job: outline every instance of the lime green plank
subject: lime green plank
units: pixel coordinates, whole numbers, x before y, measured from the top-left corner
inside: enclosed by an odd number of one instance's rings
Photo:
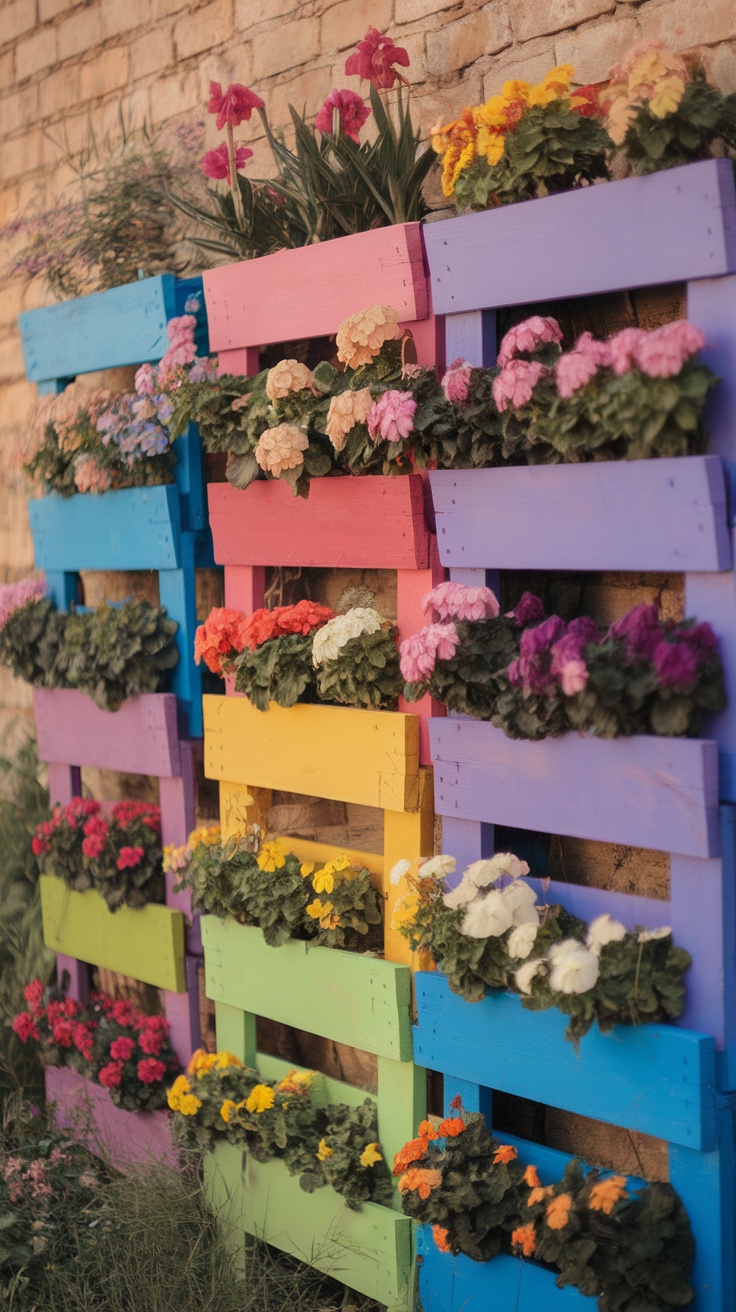
[[[292,941],[278,948],[268,947],[259,929],[240,925],[234,920],[207,916],[202,921],[207,996],[211,999],[396,1061],[411,1061],[413,1051],[411,1027],[411,968],[364,955]]]
[[[408,1308],[412,1258],[411,1220],[388,1208],[367,1203],[357,1212],[351,1211],[329,1186],[307,1195],[279,1159],[260,1164],[247,1156],[243,1173],[243,1151],[228,1144],[221,1144],[205,1158],[205,1181],[210,1203],[227,1229],[254,1235],[285,1251],[361,1293],[393,1309]]]
[[[79,892],[69,890],[62,880],[54,876],[44,875],[40,879],[44,940],[49,949],[102,968],[117,972],[162,989],[178,993],[186,992],[184,918],[182,912],[165,906],[150,904],[141,909],[121,908],[113,914],[95,889]]]
[[[320,1072],[315,1072],[315,1078],[310,1090],[311,1098],[316,1105],[325,1106],[332,1103],[341,1102],[353,1106],[360,1106],[368,1097],[374,1102],[378,1102],[378,1096],[372,1092],[330,1077]],[[259,1053],[256,1060],[256,1068],[261,1076],[265,1079],[278,1081],[284,1078],[293,1069],[302,1070],[309,1069],[277,1057]]]

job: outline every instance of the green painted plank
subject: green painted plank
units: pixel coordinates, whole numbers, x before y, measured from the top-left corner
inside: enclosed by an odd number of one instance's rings
[[[228,1144],[220,1144],[205,1159],[205,1183],[210,1202],[226,1228],[256,1236],[392,1309],[408,1308],[412,1258],[411,1219],[380,1205],[366,1204],[357,1213],[347,1208],[343,1200],[328,1186],[307,1195],[279,1159],[260,1164],[248,1156],[243,1174],[243,1151]]]
[[[259,929],[238,924],[235,920],[206,916],[202,921],[207,996],[213,1000],[394,1060],[407,1062],[412,1060],[411,1009],[411,969],[369,956],[292,941],[278,948],[268,947]]]
[[[165,906],[150,904],[141,909],[121,908],[113,914],[95,889],[79,892],[69,890],[62,880],[54,876],[42,875],[40,881],[45,945],[50,949],[81,961],[125,975],[158,988],[178,993],[186,992],[184,916],[181,912]]]
[[[377,1061],[378,1093],[377,1103],[379,1140],[388,1166],[392,1171],[395,1156],[406,1143],[415,1136],[417,1126],[426,1117],[426,1070],[411,1063],[400,1063],[380,1056]],[[398,1180],[394,1178],[394,1194],[399,1206]]]

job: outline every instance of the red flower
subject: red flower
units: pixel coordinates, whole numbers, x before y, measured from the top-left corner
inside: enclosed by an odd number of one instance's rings
[[[120,851],[116,864],[119,871],[128,868],[132,868],[139,865],[144,856],[144,848],[140,846],[123,846]]]
[[[253,91],[241,84],[230,84],[223,95],[220,82],[210,81],[210,97],[207,107],[208,112],[217,115],[216,126],[218,130],[222,130],[226,123],[233,127],[239,126],[241,122],[250,120],[253,109],[264,109],[264,102]]]
[[[462,1110],[463,1105],[462,1102],[462,1098],[460,1094],[453,1097],[450,1103],[450,1108],[453,1110]]]
[[[32,1013],[37,1014],[41,1007],[44,991],[44,987],[40,979],[36,979],[28,984],[23,991],[23,996],[30,1006]]]
[[[46,840],[37,833],[33,838],[31,843],[33,854],[38,857],[47,854],[50,850],[50,845]]]
[[[23,1012],[16,1015],[12,1022],[12,1028],[24,1044],[30,1039],[39,1039],[39,1034],[33,1016],[27,1012]]]
[[[165,1063],[151,1057],[146,1059],[139,1061],[137,1068],[138,1077],[140,1081],[147,1084],[151,1084],[162,1080],[166,1073],[166,1067]]]
[[[125,1061],[130,1058],[134,1051],[135,1047],[135,1041],[131,1038],[127,1036],[120,1036],[111,1043],[110,1050],[110,1057],[115,1060]]]
[[[93,815],[84,823],[84,831],[85,837],[82,843],[82,851],[85,856],[92,859],[97,858],[103,852],[109,831],[109,825],[101,816]]]
[[[238,653],[248,644],[247,633],[250,622],[242,612],[227,608],[213,608],[205,622],[196,629],[194,643],[194,655],[196,664],[203,661],[212,673],[223,674],[223,657],[229,657],[233,652]],[[269,612],[256,611],[256,615]]]
[[[165,1035],[152,1028],[148,1027],[141,1030],[138,1039],[138,1043],[141,1050],[148,1055],[152,1056],[156,1056],[160,1053],[164,1040]]]
[[[120,999],[114,1003],[110,1009],[110,1015],[113,1021],[120,1025],[131,1025],[134,1023],[136,1016],[135,1010],[131,1003],[124,999]]]
[[[410,62],[407,50],[396,46],[391,38],[381,35],[374,26],[369,28],[364,39],[358,43],[356,51],[348,57],[345,66],[345,75],[359,75],[361,79],[370,81],[379,90],[392,88],[397,78],[406,81],[394,68],[395,63],[407,68]]]
[[[599,101],[597,87],[593,84],[589,84],[573,91],[570,97],[570,108],[581,116],[586,117],[591,117],[601,114],[601,107]]]
[[[228,147],[226,142],[222,142],[217,148],[206,153],[200,162],[201,170],[206,177],[216,180],[226,179],[227,183],[231,186],[231,179]],[[235,150],[236,166],[237,171],[244,169],[248,159],[253,158],[253,151],[242,145],[238,145]]]
[[[280,607],[271,613],[276,617],[279,636],[289,634],[300,634],[305,635],[321,627],[335,617],[335,612],[330,608],[305,599],[292,606]]]
[[[334,110],[339,113],[339,130],[357,143],[359,139],[359,131],[370,115],[370,110],[361,96],[350,90],[341,90],[333,89],[318,112],[315,122],[316,129],[325,135],[333,134]]]
[[[89,1026],[79,1022],[74,1028],[72,1037],[74,1045],[77,1049],[87,1060],[91,1059],[93,1053],[94,1039],[93,1033]]]
[[[118,1061],[112,1061],[100,1070],[98,1078],[101,1085],[106,1088],[112,1088],[120,1085],[122,1076],[122,1062]]]
[[[67,1048],[72,1048],[74,1027],[69,1020],[59,1018],[51,1027],[54,1041],[62,1047]]]

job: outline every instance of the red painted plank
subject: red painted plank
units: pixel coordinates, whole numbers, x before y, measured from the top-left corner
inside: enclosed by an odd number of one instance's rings
[[[228,350],[333,334],[345,318],[377,302],[393,306],[402,322],[425,319],[429,311],[427,280],[425,275],[420,224],[415,223],[382,228],[302,248],[280,251],[271,255],[205,271],[203,278],[211,350]]]
[[[76,1140],[85,1143],[96,1155],[108,1155],[113,1166],[124,1172],[135,1165],[164,1161],[175,1168],[177,1164],[170,1133],[170,1116],[165,1109],[152,1112],[129,1112],[114,1105],[105,1089],[66,1067],[47,1067],[45,1072],[46,1102],[55,1102],[57,1123],[64,1128],[71,1129]]]
[[[422,482],[420,475],[359,477],[343,476],[312,479],[309,499],[295,498],[287,484],[279,481],[257,481],[243,491],[224,483],[210,485],[207,492],[216,563],[223,565],[299,565],[303,567],[429,569],[429,536],[425,515]]]
[[[81,692],[65,689],[33,689],[39,755],[41,760],[53,764],[74,765],[167,777],[182,774],[178,739],[176,697],[169,693],[143,695],[126,701],[116,713],[103,711]]]

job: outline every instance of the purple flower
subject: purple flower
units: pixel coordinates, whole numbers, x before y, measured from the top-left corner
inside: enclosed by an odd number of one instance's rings
[[[684,690],[690,687],[695,680],[697,672],[697,658],[693,650],[683,642],[673,642],[661,641],[654,651],[654,662],[659,685],[664,688],[672,687]]]
[[[522,627],[542,621],[544,614],[544,606],[541,598],[530,592],[524,592],[521,597],[515,609],[507,613],[505,617],[514,619],[518,627]]]
[[[715,652],[717,645],[717,639],[712,627],[707,621],[688,628],[684,628],[678,632],[678,639],[687,645],[697,657],[699,665],[704,665],[711,659]]]
[[[551,674],[559,680],[564,693],[571,696],[583,690],[587,684],[588,672],[583,656],[584,649],[591,642],[599,642],[601,637],[598,627],[590,617],[581,617],[570,622],[561,638],[555,643],[551,650]]]
[[[641,604],[613,623],[608,632],[608,636],[621,639],[625,643],[628,659],[633,660],[652,660],[656,648],[663,638],[663,627],[659,618],[657,605]]]
[[[562,636],[565,629],[564,621],[558,616],[552,616],[536,627],[525,629],[521,636],[520,646],[519,670],[524,690],[537,694],[543,694],[549,691],[554,681],[551,672],[551,649]]]

